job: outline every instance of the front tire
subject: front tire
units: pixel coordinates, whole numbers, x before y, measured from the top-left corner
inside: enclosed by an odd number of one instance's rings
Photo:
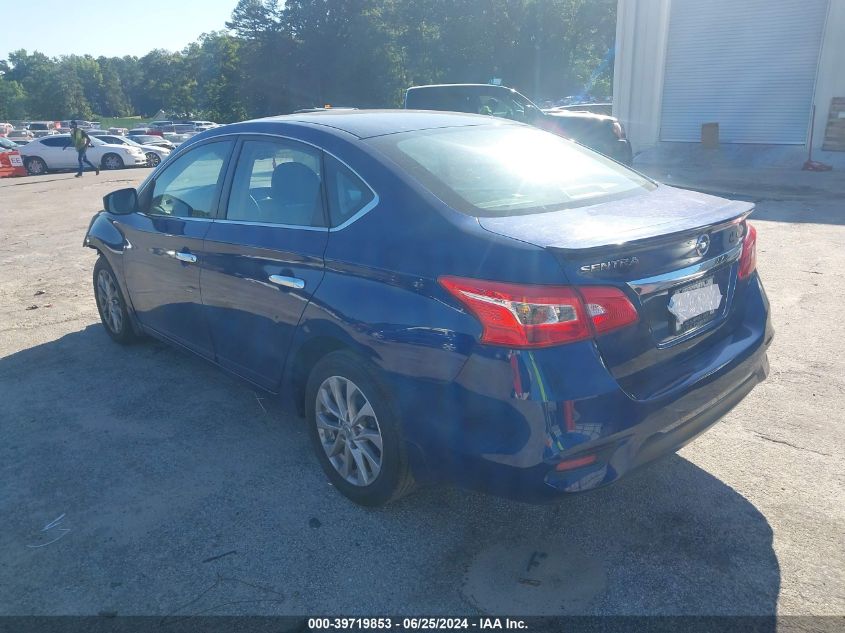
[[[353,501],[364,506],[382,506],[407,494],[415,487],[398,414],[388,391],[370,362],[347,351],[329,353],[317,363],[311,372],[306,389],[306,417],[313,446],[322,467],[331,482],[340,492]]]
[[[41,175],[47,173],[47,166],[43,159],[37,157],[33,157],[26,160],[26,166],[27,170],[30,175]]]
[[[114,272],[104,257],[100,256],[95,264],[93,272],[93,280],[95,296],[99,314],[104,327],[111,338],[121,344],[127,344],[135,340],[136,336],[132,328],[126,303],[116,279]]]
[[[124,169],[124,163],[121,157],[116,154],[112,153],[107,153],[102,159],[101,164],[103,169],[110,170]]]
[[[160,164],[161,160],[159,156],[153,152],[149,152],[145,154],[149,166],[155,168]]]

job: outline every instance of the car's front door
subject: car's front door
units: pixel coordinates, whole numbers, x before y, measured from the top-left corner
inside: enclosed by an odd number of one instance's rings
[[[172,162],[139,192],[140,212],[118,218],[127,242],[124,254],[126,282],[134,312],[144,326],[206,357],[213,358],[213,346],[204,314],[200,292],[200,272],[204,257],[203,240],[216,210],[226,169],[234,144],[232,139],[208,142],[194,147]]]
[[[218,360],[221,365],[266,388],[273,389],[278,385],[292,335],[307,304],[323,277],[324,255],[328,237],[323,200],[321,152],[313,147],[290,140],[261,137],[245,137],[240,144],[224,214],[212,224],[206,236],[202,280],[202,294]]]
[[[77,153],[74,148],[70,137],[64,136],[47,137],[37,141],[44,149],[41,151],[41,155],[50,169],[63,169],[77,167]]]

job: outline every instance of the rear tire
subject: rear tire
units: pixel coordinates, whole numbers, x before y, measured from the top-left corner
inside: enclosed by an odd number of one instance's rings
[[[27,169],[27,172],[31,175],[41,175],[47,173],[47,167],[45,162],[41,158],[35,157],[27,159],[25,164]]]
[[[93,271],[93,283],[96,302],[101,321],[106,331],[113,340],[121,344],[128,344],[134,341],[137,337],[134,332],[126,304],[113,270],[103,256],[99,256]]]
[[[312,369],[306,388],[306,417],[313,446],[322,467],[332,484],[349,499],[363,506],[381,506],[396,500],[412,491],[415,483],[410,467],[399,416],[394,403],[376,368],[367,360],[348,351],[337,351],[324,356]]]

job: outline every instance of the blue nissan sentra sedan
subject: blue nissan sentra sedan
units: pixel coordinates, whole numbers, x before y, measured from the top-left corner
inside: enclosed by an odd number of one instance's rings
[[[122,344],[146,334],[183,347],[287,400],[305,417],[318,460],[336,489],[358,503],[378,506],[408,493],[416,483],[445,480],[523,500],[542,501],[605,485],[641,465],[680,448],[728,413],[768,373],[767,348],[773,338],[766,295],[756,270],[756,230],[746,221],[754,205],[677,189],[656,182],[575,143],[522,124],[475,115],[413,111],[330,111],[248,121],[203,132],[182,145],[138,187],[107,194],[83,242],[100,253],[92,274],[97,305],[108,335]]]

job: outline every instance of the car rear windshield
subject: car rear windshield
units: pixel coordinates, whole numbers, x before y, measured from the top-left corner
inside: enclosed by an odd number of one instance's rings
[[[652,181],[597,153],[550,133],[523,126],[492,124],[477,126],[416,131],[371,138],[370,142],[396,162],[448,205],[459,211],[478,217],[493,217],[530,214],[586,206],[630,196],[657,187]]]

